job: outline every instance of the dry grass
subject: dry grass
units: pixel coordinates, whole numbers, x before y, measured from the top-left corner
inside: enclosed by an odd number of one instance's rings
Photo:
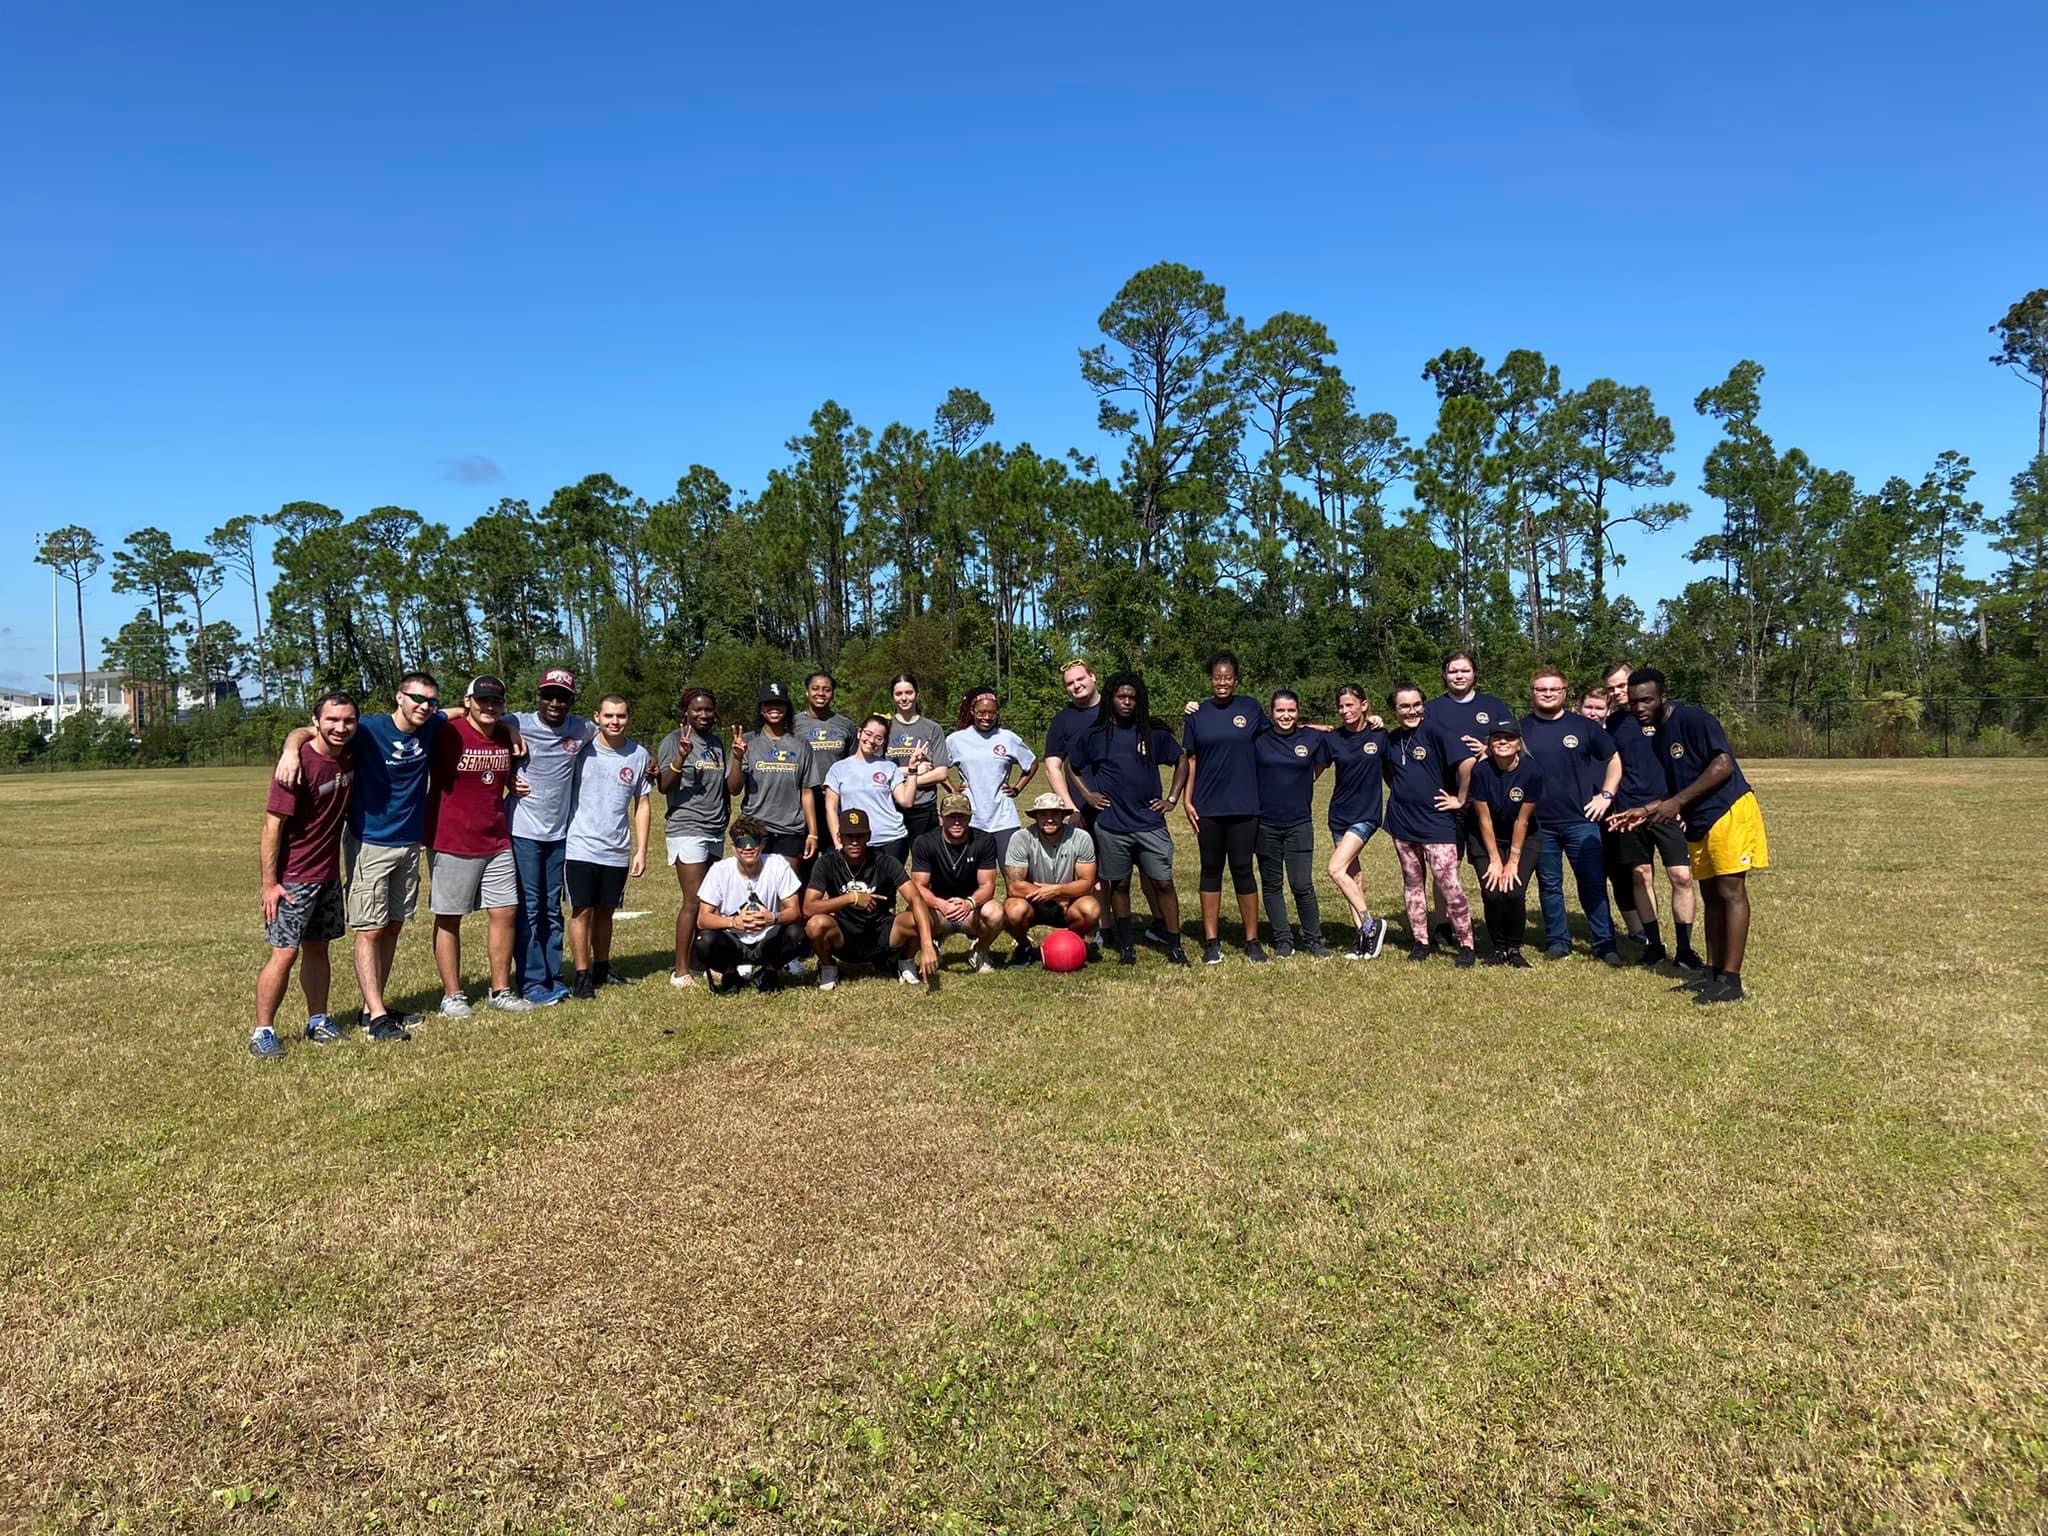
[[[2048,782],[2036,764],[1764,764],[1757,773],[1781,867],[1761,885],[1750,1004],[1703,1018],[1652,980],[1571,963],[1519,977],[1381,962],[968,980],[923,1000],[882,982],[737,1004],[654,986],[507,1025],[430,1023],[410,1048],[299,1050],[278,1070],[238,1056],[257,949],[250,874],[257,777],[244,771],[0,780],[1,975],[20,1022],[0,1039],[0,1503],[27,1527],[57,1529],[683,1530],[2015,1530],[2048,1528],[2048,1317],[2041,1129],[2048,1114],[2048,942],[2008,828]],[[674,894],[650,877],[621,945],[656,969]],[[410,1000],[433,991],[422,935],[409,937],[398,981]],[[1374,848],[1368,890],[1392,893],[1391,857]]]

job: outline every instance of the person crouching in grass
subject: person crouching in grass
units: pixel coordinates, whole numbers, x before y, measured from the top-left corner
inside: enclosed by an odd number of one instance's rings
[[[805,933],[818,959],[818,985],[822,991],[836,987],[841,963],[883,965],[893,957],[900,982],[918,986],[937,972],[938,958],[925,905],[913,897],[907,911],[896,911],[897,895],[909,885],[909,877],[895,854],[872,845],[872,822],[865,810],[850,808],[838,813],[839,844],[817,856],[804,899]]]
[[[1475,809],[1471,829],[1481,855],[1480,880],[1484,918],[1493,950],[1485,963],[1528,969],[1529,962],[1521,950],[1526,936],[1526,903],[1529,880],[1537,865],[1540,841],[1533,826],[1544,787],[1543,773],[1523,749],[1522,728],[1511,716],[1488,726],[1487,757],[1463,761],[1460,771],[1464,802]]]

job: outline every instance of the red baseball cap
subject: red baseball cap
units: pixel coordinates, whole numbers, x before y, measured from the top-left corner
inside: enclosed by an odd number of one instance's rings
[[[574,673],[566,668],[549,668],[540,678],[539,686],[543,688],[551,687],[563,689],[573,694],[577,691],[577,680]]]

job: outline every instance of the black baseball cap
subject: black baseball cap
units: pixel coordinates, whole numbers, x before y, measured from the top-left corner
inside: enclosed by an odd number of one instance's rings
[[[507,692],[505,683],[499,678],[493,675],[484,675],[473,678],[466,692],[471,696],[482,699],[492,699],[501,702],[506,698]]]
[[[849,833],[856,834],[862,837],[871,837],[871,823],[868,814],[859,808],[851,808],[841,811],[839,825],[842,836]]]
[[[1511,716],[1489,725],[1487,733],[1488,738],[1499,737],[1508,737],[1520,739],[1524,736],[1518,721]]]
[[[761,685],[757,693],[757,705],[776,703],[789,704],[790,696],[787,686],[778,681],[771,681]]]

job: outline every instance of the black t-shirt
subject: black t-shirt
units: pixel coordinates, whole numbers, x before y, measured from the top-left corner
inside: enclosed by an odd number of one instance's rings
[[[908,880],[902,865],[893,855],[876,850],[871,846],[857,869],[849,864],[843,851],[835,848],[820,854],[813,867],[808,887],[832,899],[863,888],[876,896],[866,911],[853,905],[835,910],[833,914],[846,936],[882,937],[893,919],[897,893]]]
[[[1525,751],[1514,769],[1503,772],[1490,756],[1474,763],[1470,783],[1470,807],[1475,813],[1489,817],[1501,859],[1506,860],[1510,854],[1515,823],[1525,805],[1539,803],[1544,792],[1545,776],[1533,757]],[[1482,843],[1474,851],[1476,860],[1484,853]]]
[[[910,849],[911,869],[927,874],[927,885],[933,896],[944,899],[971,899],[977,894],[980,871],[994,871],[999,863],[995,838],[990,832],[971,828],[965,841],[957,847],[947,843],[941,827],[923,834],[914,840]]]

